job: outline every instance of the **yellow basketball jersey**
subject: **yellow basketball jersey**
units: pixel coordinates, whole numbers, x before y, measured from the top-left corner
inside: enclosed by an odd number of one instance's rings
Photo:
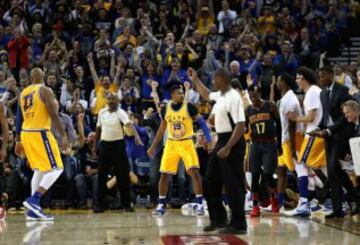
[[[192,138],[193,134],[193,120],[189,114],[188,109],[188,104],[184,101],[182,107],[177,111],[173,110],[172,106],[172,102],[169,102],[167,106],[165,117],[166,123],[167,121],[167,126],[168,138],[174,140],[179,140],[188,139]]]
[[[50,130],[51,126],[51,119],[47,109],[44,102],[40,97],[39,91],[40,87],[45,85],[39,84],[34,85],[30,85],[24,89],[20,96],[20,103],[23,119],[22,129],[28,129],[32,130],[41,129],[45,129]]]

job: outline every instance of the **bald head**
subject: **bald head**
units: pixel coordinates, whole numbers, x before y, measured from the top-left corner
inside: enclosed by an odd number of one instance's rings
[[[43,71],[39,68],[33,68],[30,75],[32,84],[39,84],[44,82],[44,75]]]

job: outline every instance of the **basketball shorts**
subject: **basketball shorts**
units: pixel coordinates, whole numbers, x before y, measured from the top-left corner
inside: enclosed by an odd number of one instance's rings
[[[161,173],[165,173],[175,175],[177,174],[178,165],[181,158],[183,162],[186,170],[187,171],[190,169],[196,168],[200,168],[198,157],[195,147],[194,143],[193,143],[192,139],[182,140],[184,141],[176,140],[172,140],[168,139],[165,145],[161,162],[160,171]]]
[[[281,167],[288,167],[286,168],[290,171],[294,171],[295,169],[295,165],[294,161],[295,155],[294,157],[291,151],[291,145],[290,141],[287,141],[282,144],[282,155],[278,157],[278,166]],[[303,140],[303,134],[301,133],[296,133],[295,138],[295,149],[298,155],[300,152]]]
[[[25,155],[30,165],[33,170],[37,170],[41,172],[48,172],[54,169],[63,169],[63,165],[60,152],[56,141],[53,135],[49,130],[27,131],[22,130],[21,135],[21,140],[24,150]]]
[[[302,144],[299,155],[298,159],[299,163],[302,163],[311,168],[319,169],[326,165],[325,146],[325,141],[323,138],[308,136],[306,136]]]
[[[271,174],[274,173],[277,167],[277,148],[275,142],[263,143],[252,142],[251,146],[250,147],[249,158],[250,172],[253,173],[258,173],[262,172],[267,174]]]

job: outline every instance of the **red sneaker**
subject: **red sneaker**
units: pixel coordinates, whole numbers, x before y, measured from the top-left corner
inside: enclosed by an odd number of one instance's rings
[[[2,221],[6,219],[6,211],[5,206],[1,205],[0,208],[0,221]]]
[[[250,217],[259,217],[261,213],[260,210],[259,206],[257,205],[258,206],[253,206],[253,207],[250,213]]]
[[[280,209],[278,201],[276,197],[275,198],[271,198],[271,209],[272,213],[279,213],[279,209]]]

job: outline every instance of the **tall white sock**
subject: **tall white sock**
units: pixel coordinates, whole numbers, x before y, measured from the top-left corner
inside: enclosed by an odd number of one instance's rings
[[[33,195],[37,190],[39,186],[41,179],[42,181],[43,173],[37,170],[34,170],[33,176],[31,182],[31,195]]]
[[[47,190],[52,186],[61,174],[64,171],[61,169],[57,169],[50,172],[44,173],[42,180],[41,178],[40,187],[41,187]]]
[[[297,171],[298,178],[303,177],[307,177],[308,175],[308,171],[307,167],[303,164],[296,164],[295,167],[296,173]]]
[[[246,180],[250,188],[251,188],[252,179],[252,175],[251,172],[246,172],[245,174]]]

